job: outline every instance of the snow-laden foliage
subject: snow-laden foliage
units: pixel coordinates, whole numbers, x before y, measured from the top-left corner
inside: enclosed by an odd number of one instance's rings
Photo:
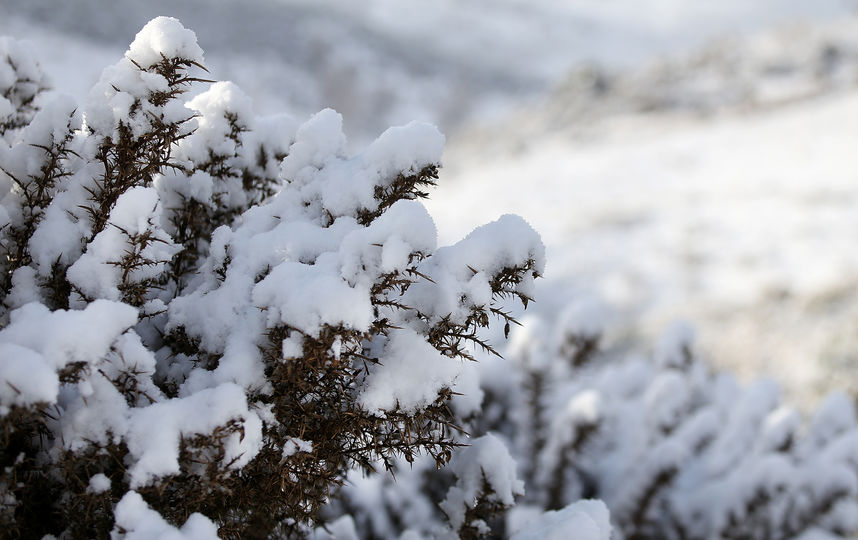
[[[554,323],[541,325],[537,319],[524,321],[525,331],[515,334],[509,360],[484,364],[480,377],[484,398],[480,415],[472,417],[469,428],[474,437],[482,432],[510,453],[472,462],[481,463],[483,479],[488,484],[506,460],[515,459],[525,492],[513,508],[507,504],[482,515],[484,501],[469,506],[466,520],[460,506],[451,505],[450,494],[459,494],[461,480],[448,469],[437,475],[428,459],[397,469],[396,479],[351,477],[330,517],[348,514],[358,537],[444,537],[448,521],[471,525],[458,531],[463,538],[477,536],[483,523],[490,524],[493,534],[516,538],[723,539],[852,538],[858,528],[858,425],[854,401],[839,392],[829,396],[808,419],[781,401],[776,384],[766,380],[746,385],[708,369],[695,354],[691,332],[684,325],[670,329],[652,353],[645,356],[599,351],[599,330],[574,310]],[[485,446],[482,436],[472,441],[471,453]]]
[[[46,89],[49,84],[47,79],[40,68],[29,47],[8,37],[0,37],[0,137],[12,136],[12,131],[29,123],[36,109],[35,99],[39,93]]]
[[[474,347],[494,351],[479,331],[494,321],[514,323],[503,300],[529,301],[545,260],[539,236],[520,217],[504,216],[451,246],[437,248],[435,224],[419,200],[435,182],[445,138],[432,126],[416,123],[389,129],[359,155],[346,155],[341,115],[326,109],[300,125],[285,117],[255,118],[248,98],[234,84],[207,81],[203,55],[194,34],[174,19],[160,17],[145,25],[120,61],[105,70],[83,107],[60,97],[33,108],[44,80],[32,59],[14,41],[0,41],[0,163],[0,466],[0,528],[11,536],[210,538],[214,536],[254,538],[299,532],[320,521],[319,510],[353,470],[393,469],[398,460],[430,460],[438,468],[450,461],[459,482],[444,502],[454,527],[486,527],[465,517],[476,499],[493,508],[509,507],[522,490],[512,459],[501,441],[489,437],[453,456],[463,436],[459,413],[475,407],[450,402],[456,391],[479,390],[465,372]]]
[[[765,379],[743,386],[728,375],[711,372],[695,354],[692,333],[682,324],[671,328],[648,357],[613,357],[596,352],[598,336],[570,319],[540,331],[538,325],[529,325],[530,335],[517,337],[519,381],[486,389],[498,415],[488,428],[508,427],[505,431],[521,460],[530,466],[525,476],[529,493],[523,504],[554,511],[582,497],[602,499],[610,509],[615,538],[662,538],[666,539],[852,537],[858,524],[858,434],[854,402],[841,393],[829,396],[806,422],[798,412],[781,401],[777,385]]]

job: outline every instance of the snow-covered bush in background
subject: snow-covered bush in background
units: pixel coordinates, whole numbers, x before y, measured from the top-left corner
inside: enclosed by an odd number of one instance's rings
[[[524,476],[528,491],[516,513],[529,506],[553,511],[583,497],[601,499],[609,508],[616,538],[708,539],[713,538],[822,538],[851,537],[858,528],[858,429],[854,402],[842,394],[833,394],[824,401],[806,423],[795,409],[781,402],[777,386],[768,379],[741,386],[730,375],[714,373],[701,362],[694,351],[692,332],[680,324],[669,330],[649,357],[607,357],[596,350],[597,335],[569,319],[541,332],[535,324],[516,346],[520,380],[486,389],[498,416],[482,429],[503,429],[521,462],[529,464]]]
[[[25,45],[7,37],[0,37],[0,137],[7,137],[7,133],[28,124],[36,110],[35,97],[48,86],[48,82],[31,52]]]
[[[300,126],[284,117],[255,118],[247,98],[233,84],[204,81],[203,55],[192,32],[163,16],[145,25],[120,61],[106,69],[82,109],[66,98],[39,99],[44,80],[32,60],[13,41],[0,41],[0,225],[0,527],[8,536],[135,537],[262,537],[300,531],[319,522],[319,511],[352,470],[394,469],[399,460],[429,459],[438,468],[451,460],[458,483],[444,501],[454,526],[486,531],[471,510],[475,503],[494,513],[510,505],[522,489],[511,457],[499,440],[490,438],[459,451],[465,407],[450,400],[470,380],[465,373],[472,345],[493,351],[478,331],[491,321],[514,322],[501,303],[506,298],[527,302],[544,262],[540,237],[521,219],[511,215],[478,229],[456,245],[437,248],[434,223],[418,199],[435,182],[444,139],[432,125],[414,124],[388,130],[358,156],[346,156],[341,116],[327,109]],[[194,84],[206,90],[187,102],[185,94]]]
[[[508,360],[483,364],[480,377],[484,397],[481,414],[472,418],[468,428],[481,447],[482,433],[510,453],[485,459],[492,464],[515,458],[525,492],[514,507],[499,510],[489,521],[495,534],[517,538],[724,539],[852,538],[858,528],[858,428],[854,401],[840,393],[831,394],[805,422],[797,411],[780,402],[777,385],[765,380],[742,386],[730,376],[709,371],[694,352],[691,333],[682,325],[670,330],[652,354],[639,357],[599,350],[599,331],[588,322],[562,317],[555,323],[541,325],[539,320],[524,321],[524,330],[515,334]],[[448,515],[462,516],[462,509],[432,502],[458,492],[459,478],[448,469],[438,474],[429,460],[398,468],[395,480],[352,476],[339,501],[331,507],[331,519],[347,513],[358,537],[442,537]],[[488,464],[483,472],[486,483],[496,477]]]

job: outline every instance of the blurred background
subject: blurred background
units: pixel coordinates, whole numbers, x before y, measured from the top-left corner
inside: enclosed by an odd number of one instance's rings
[[[301,121],[325,106],[341,111],[351,146],[356,152],[388,126],[421,119],[437,124],[449,137],[442,178],[428,205],[438,225],[441,242],[448,243],[504,213],[519,213],[543,234],[550,264],[533,307],[537,317],[577,316],[581,324],[605,327],[605,345],[618,350],[643,349],[675,319],[694,325],[702,353],[715,364],[747,377],[765,374],[775,377],[801,403],[812,403],[824,388],[858,389],[858,0],[470,0],[149,0],[0,0],[0,34],[30,41],[58,90],[83,100],[103,68],[119,59],[137,31],[155,15],[173,15],[196,32],[213,79],[234,81],[253,98],[257,114],[289,113]]]

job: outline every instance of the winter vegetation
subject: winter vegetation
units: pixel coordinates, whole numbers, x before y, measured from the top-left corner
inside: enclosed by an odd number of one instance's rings
[[[509,358],[485,363],[481,368],[482,411],[469,422],[472,444],[467,451],[475,455],[491,444],[507,448],[492,461],[515,460],[517,474],[524,487],[512,507],[493,514],[482,503],[456,513],[449,511],[451,497],[460,494],[461,476],[455,459],[444,471],[436,471],[431,459],[401,465],[394,478],[351,477],[334,506],[340,527],[347,520],[352,537],[442,537],[448,517],[490,525],[492,536],[517,538],[668,539],[815,539],[852,538],[858,525],[858,433],[854,400],[841,393],[831,394],[808,419],[782,401],[777,384],[767,379],[743,386],[730,375],[715,372],[698,359],[690,329],[679,325],[667,331],[649,356],[617,356],[600,348],[600,332],[579,319],[580,313],[569,312],[552,325],[523,319],[525,331],[516,333]],[[494,487],[496,471],[484,467],[483,482]],[[461,537],[476,537],[475,531],[459,528]]]
[[[468,344],[492,350],[477,331],[494,319],[508,325],[514,321],[500,303],[507,298],[527,303],[544,262],[540,237],[521,219],[509,215],[478,229],[455,245],[437,249],[434,223],[418,200],[435,181],[444,139],[432,125],[414,124],[388,130],[358,156],[346,157],[340,115],[326,109],[299,127],[286,117],[254,119],[247,98],[231,83],[214,83],[187,103],[182,97],[192,83],[206,84],[202,53],[193,34],[173,18],[157,18],[143,28],[120,61],[105,70],[84,108],[60,98],[35,113],[33,103],[44,83],[26,49],[5,40],[3,146],[0,162],[4,180],[2,317],[3,527],[14,535],[63,534],[79,537],[152,534],[152,529],[184,524],[181,533],[252,537],[289,533],[316,522],[319,510],[350,469],[390,469],[395,458],[429,454],[441,466],[450,460],[461,428],[450,402],[463,361],[472,358]]]
[[[771,380],[745,385],[702,362],[689,329],[674,326],[649,354],[600,347],[605,330],[588,310],[566,309],[558,317],[520,317],[521,309],[540,297],[536,280],[545,272],[545,245],[524,218],[505,214],[450,245],[438,246],[436,225],[423,203],[438,179],[445,139],[433,125],[416,122],[386,130],[358,154],[348,153],[341,115],[327,108],[301,123],[285,115],[257,117],[247,96],[234,83],[213,81],[195,34],[173,18],[158,17],[141,29],[121,60],[106,68],[84,103],[44,92],[51,84],[28,48],[9,38],[0,42],[0,523],[8,537],[111,538],[574,538],[578,539],[847,538],[858,532],[858,422],[853,399],[835,392],[807,418],[785,403]],[[511,339],[502,359],[498,341]]]

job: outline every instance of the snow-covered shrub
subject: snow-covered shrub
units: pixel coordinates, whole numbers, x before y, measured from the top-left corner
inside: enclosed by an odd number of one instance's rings
[[[458,506],[461,480],[447,470],[437,475],[429,459],[396,469],[396,480],[351,476],[340,500],[330,508],[332,520],[346,513],[357,537],[444,537],[448,532],[445,513],[452,523],[473,523],[472,528],[459,528],[461,536],[473,537],[483,523],[490,523],[493,534],[516,538],[717,539],[853,538],[858,528],[858,428],[854,401],[840,393],[831,394],[805,422],[797,411],[782,403],[775,383],[764,380],[746,386],[708,369],[695,353],[691,334],[681,325],[669,331],[650,355],[637,357],[626,352],[601,352],[598,332],[590,325],[573,324],[574,319],[560,317],[557,323],[541,326],[537,320],[526,321],[524,331],[515,334],[508,361],[484,364],[480,379],[484,396],[481,414],[469,419],[474,445],[469,451],[485,446],[484,436],[508,451],[483,460],[481,473],[486,481],[497,477],[492,467],[515,458],[525,492],[514,507],[504,506],[488,516],[462,518],[482,505]]]
[[[10,38],[0,36],[0,137],[5,137],[13,131],[29,123],[36,109],[36,97],[49,86],[48,81],[27,46]]]
[[[450,401],[463,382],[471,345],[492,350],[479,332],[492,321],[514,322],[501,301],[531,299],[533,281],[543,269],[543,247],[537,234],[521,219],[511,215],[478,229],[455,245],[437,248],[434,223],[419,200],[435,182],[444,139],[433,126],[415,123],[386,131],[360,155],[347,156],[340,115],[327,109],[300,126],[285,117],[257,118],[237,86],[204,80],[203,55],[194,35],[174,19],[161,17],[144,26],[120,62],[106,69],[83,107],[61,97],[32,112],[43,78],[12,41],[1,41],[7,64],[0,63],[0,114],[6,142],[0,139],[0,526],[7,536],[136,537],[262,537],[305,530],[351,470],[394,469],[399,460],[446,465],[460,444],[462,419]],[[491,512],[507,507],[521,491],[508,453],[497,439],[488,438],[457,454],[452,471],[460,481],[447,497],[444,510],[462,527],[482,527],[471,509],[475,496]],[[501,457],[503,468],[480,469],[479,462]],[[204,91],[186,101],[191,88]]]
[[[853,536],[858,528],[858,427],[854,401],[843,394],[831,394],[806,422],[796,410],[781,402],[776,383],[766,380],[742,386],[729,375],[710,371],[694,351],[692,332],[680,324],[668,331],[653,352],[646,356],[602,353],[598,349],[599,333],[561,316],[559,323],[542,329],[533,320],[515,340],[510,356],[518,367],[515,377],[485,377],[486,406],[481,430],[493,430],[505,438],[521,466],[528,494],[510,514],[508,524],[522,524],[530,513],[559,510],[582,498],[599,498],[609,507],[615,538],[714,539],[837,538]]]

